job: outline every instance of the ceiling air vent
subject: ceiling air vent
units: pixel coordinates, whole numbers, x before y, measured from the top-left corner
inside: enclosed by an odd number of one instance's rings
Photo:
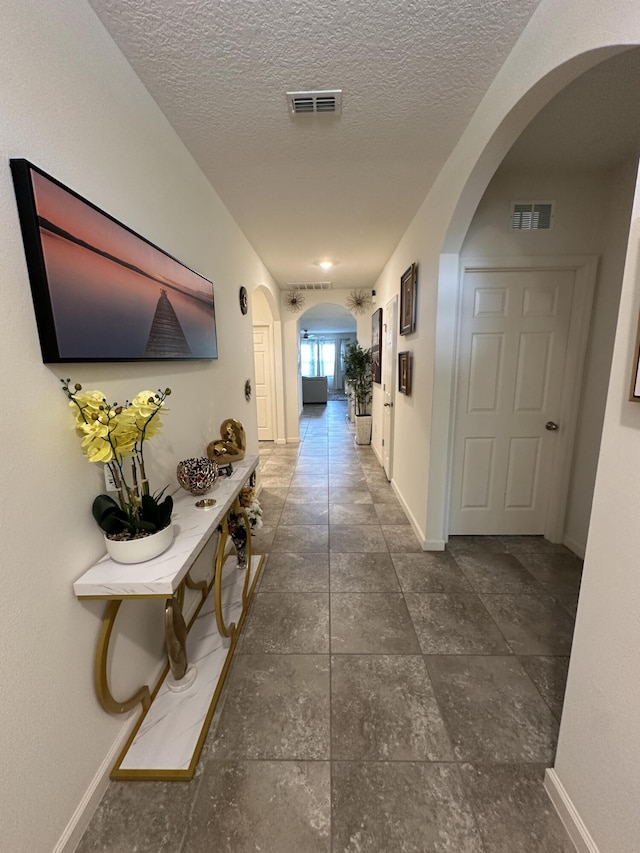
[[[341,114],[342,94],[342,90],[329,90],[325,91],[309,91],[287,92],[290,115],[313,114],[332,114],[337,115]]]
[[[287,288],[296,290],[313,291],[321,291],[330,290],[332,283],[329,281],[304,281],[300,282],[290,282],[286,284]]]
[[[547,230],[551,228],[553,218],[555,210],[555,203],[551,201],[523,201],[512,203],[511,214],[511,230]]]

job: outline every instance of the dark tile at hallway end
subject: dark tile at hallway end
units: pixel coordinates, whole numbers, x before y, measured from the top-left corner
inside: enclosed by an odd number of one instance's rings
[[[329,595],[318,593],[279,592],[259,592],[255,596],[238,645],[236,654],[309,654],[329,652]]]
[[[477,595],[472,593],[455,594],[441,593],[405,593],[405,599],[423,654],[510,654],[510,649],[500,631]]]
[[[472,762],[507,763],[520,762],[551,764],[555,753],[558,729],[558,723],[516,657],[447,655],[426,657],[426,661],[440,707],[451,738],[457,760]]]
[[[482,765],[462,764],[461,769],[463,784],[474,811],[480,832],[490,853],[576,853],[573,846],[543,787],[544,765],[536,764],[496,765]]]
[[[487,853],[479,834],[470,805],[462,785],[458,767],[450,764],[403,762],[334,762],[332,777],[332,825],[333,851],[341,853],[400,853],[439,853],[444,850],[459,853]]]
[[[261,850],[267,853],[330,853],[330,775],[328,762],[256,761],[210,761],[205,768],[201,786],[188,822],[188,828],[182,853],[254,853]]]
[[[330,672],[328,655],[237,655],[225,686],[226,698],[215,733],[210,733],[206,746],[206,758],[213,759],[322,760],[329,758],[329,696]]]
[[[509,595],[481,594],[481,599],[515,653],[521,655],[568,655],[571,649],[574,625],[574,621],[560,605],[549,595],[543,592],[537,594]]]
[[[421,652],[402,594],[389,593],[336,593],[331,595],[331,653],[360,654],[413,654]]]
[[[334,655],[331,662],[332,758],[338,760],[452,761],[453,754],[423,658],[414,656]]]

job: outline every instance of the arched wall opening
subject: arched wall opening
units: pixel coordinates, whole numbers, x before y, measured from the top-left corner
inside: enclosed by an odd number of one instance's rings
[[[504,118],[486,144],[460,193],[443,240],[443,250],[439,262],[435,338],[434,381],[431,418],[427,510],[424,527],[426,547],[438,550],[444,547],[448,535],[455,395],[456,376],[455,372],[463,247],[479,205],[506,155],[544,107],[585,73],[611,58],[625,53],[628,48],[619,46],[593,50],[574,58],[550,72],[529,90]],[[583,557],[590,502],[586,498],[587,508],[580,511],[581,517],[573,526],[580,531],[571,541],[576,551]],[[617,302],[609,308],[609,342],[608,356],[610,361]],[[628,197],[627,231],[635,163],[631,171],[627,170],[626,184]],[[597,407],[601,424],[606,390],[606,380]],[[592,492],[595,475],[595,460],[589,462],[593,475],[588,486]],[[626,236],[618,251],[623,258]],[[485,227],[484,237],[491,239],[491,230]],[[621,265],[617,273],[619,286],[622,273]],[[511,254],[514,250],[509,246],[505,254]],[[585,253],[590,252],[586,242]],[[575,250],[564,254],[576,254]],[[505,223],[508,212],[505,208]]]

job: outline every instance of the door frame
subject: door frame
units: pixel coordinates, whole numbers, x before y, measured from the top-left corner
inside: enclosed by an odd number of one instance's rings
[[[565,521],[585,359],[589,337],[591,316],[597,273],[598,255],[561,256],[528,256],[473,258],[460,258],[457,289],[450,415],[449,419],[444,527],[444,542],[448,541],[448,537],[453,471],[453,454],[458,381],[463,288],[464,278],[467,272],[518,271],[574,271],[575,279],[563,382],[562,402],[559,417],[563,428],[559,430],[544,526],[544,537],[555,543],[563,543]]]
[[[252,324],[252,340],[254,356],[254,386],[255,384],[255,344],[253,336],[256,329],[266,329],[266,338],[268,350],[267,367],[269,376],[270,390],[269,406],[271,413],[271,418],[273,438],[274,443],[282,443],[277,441],[279,435],[278,430],[276,396],[275,363],[273,326],[269,323],[261,322]]]
[[[381,460],[387,479],[391,482],[393,474],[395,402],[396,401],[397,343],[396,331],[397,327],[398,296],[396,295],[386,303],[383,309],[383,339],[380,343],[383,362],[383,406],[388,408],[388,422],[389,428],[388,435],[385,434],[385,424],[387,415],[383,409],[382,422],[382,435]],[[390,334],[391,348],[387,349],[388,332]],[[387,391],[385,379],[389,379],[390,387]]]

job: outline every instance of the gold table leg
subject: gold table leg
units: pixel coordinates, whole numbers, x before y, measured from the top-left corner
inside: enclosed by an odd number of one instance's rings
[[[109,603],[103,621],[98,642],[94,670],[94,682],[98,698],[102,706],[107,712],[117,714],[126,713],[141,702],[143,711],[147,712],[151,701],[149,688],[146,684],[128,699],[121,702],[114,698],[109,687],[107,673],[108,647],[113,628],[122,600],[114,600]]]

